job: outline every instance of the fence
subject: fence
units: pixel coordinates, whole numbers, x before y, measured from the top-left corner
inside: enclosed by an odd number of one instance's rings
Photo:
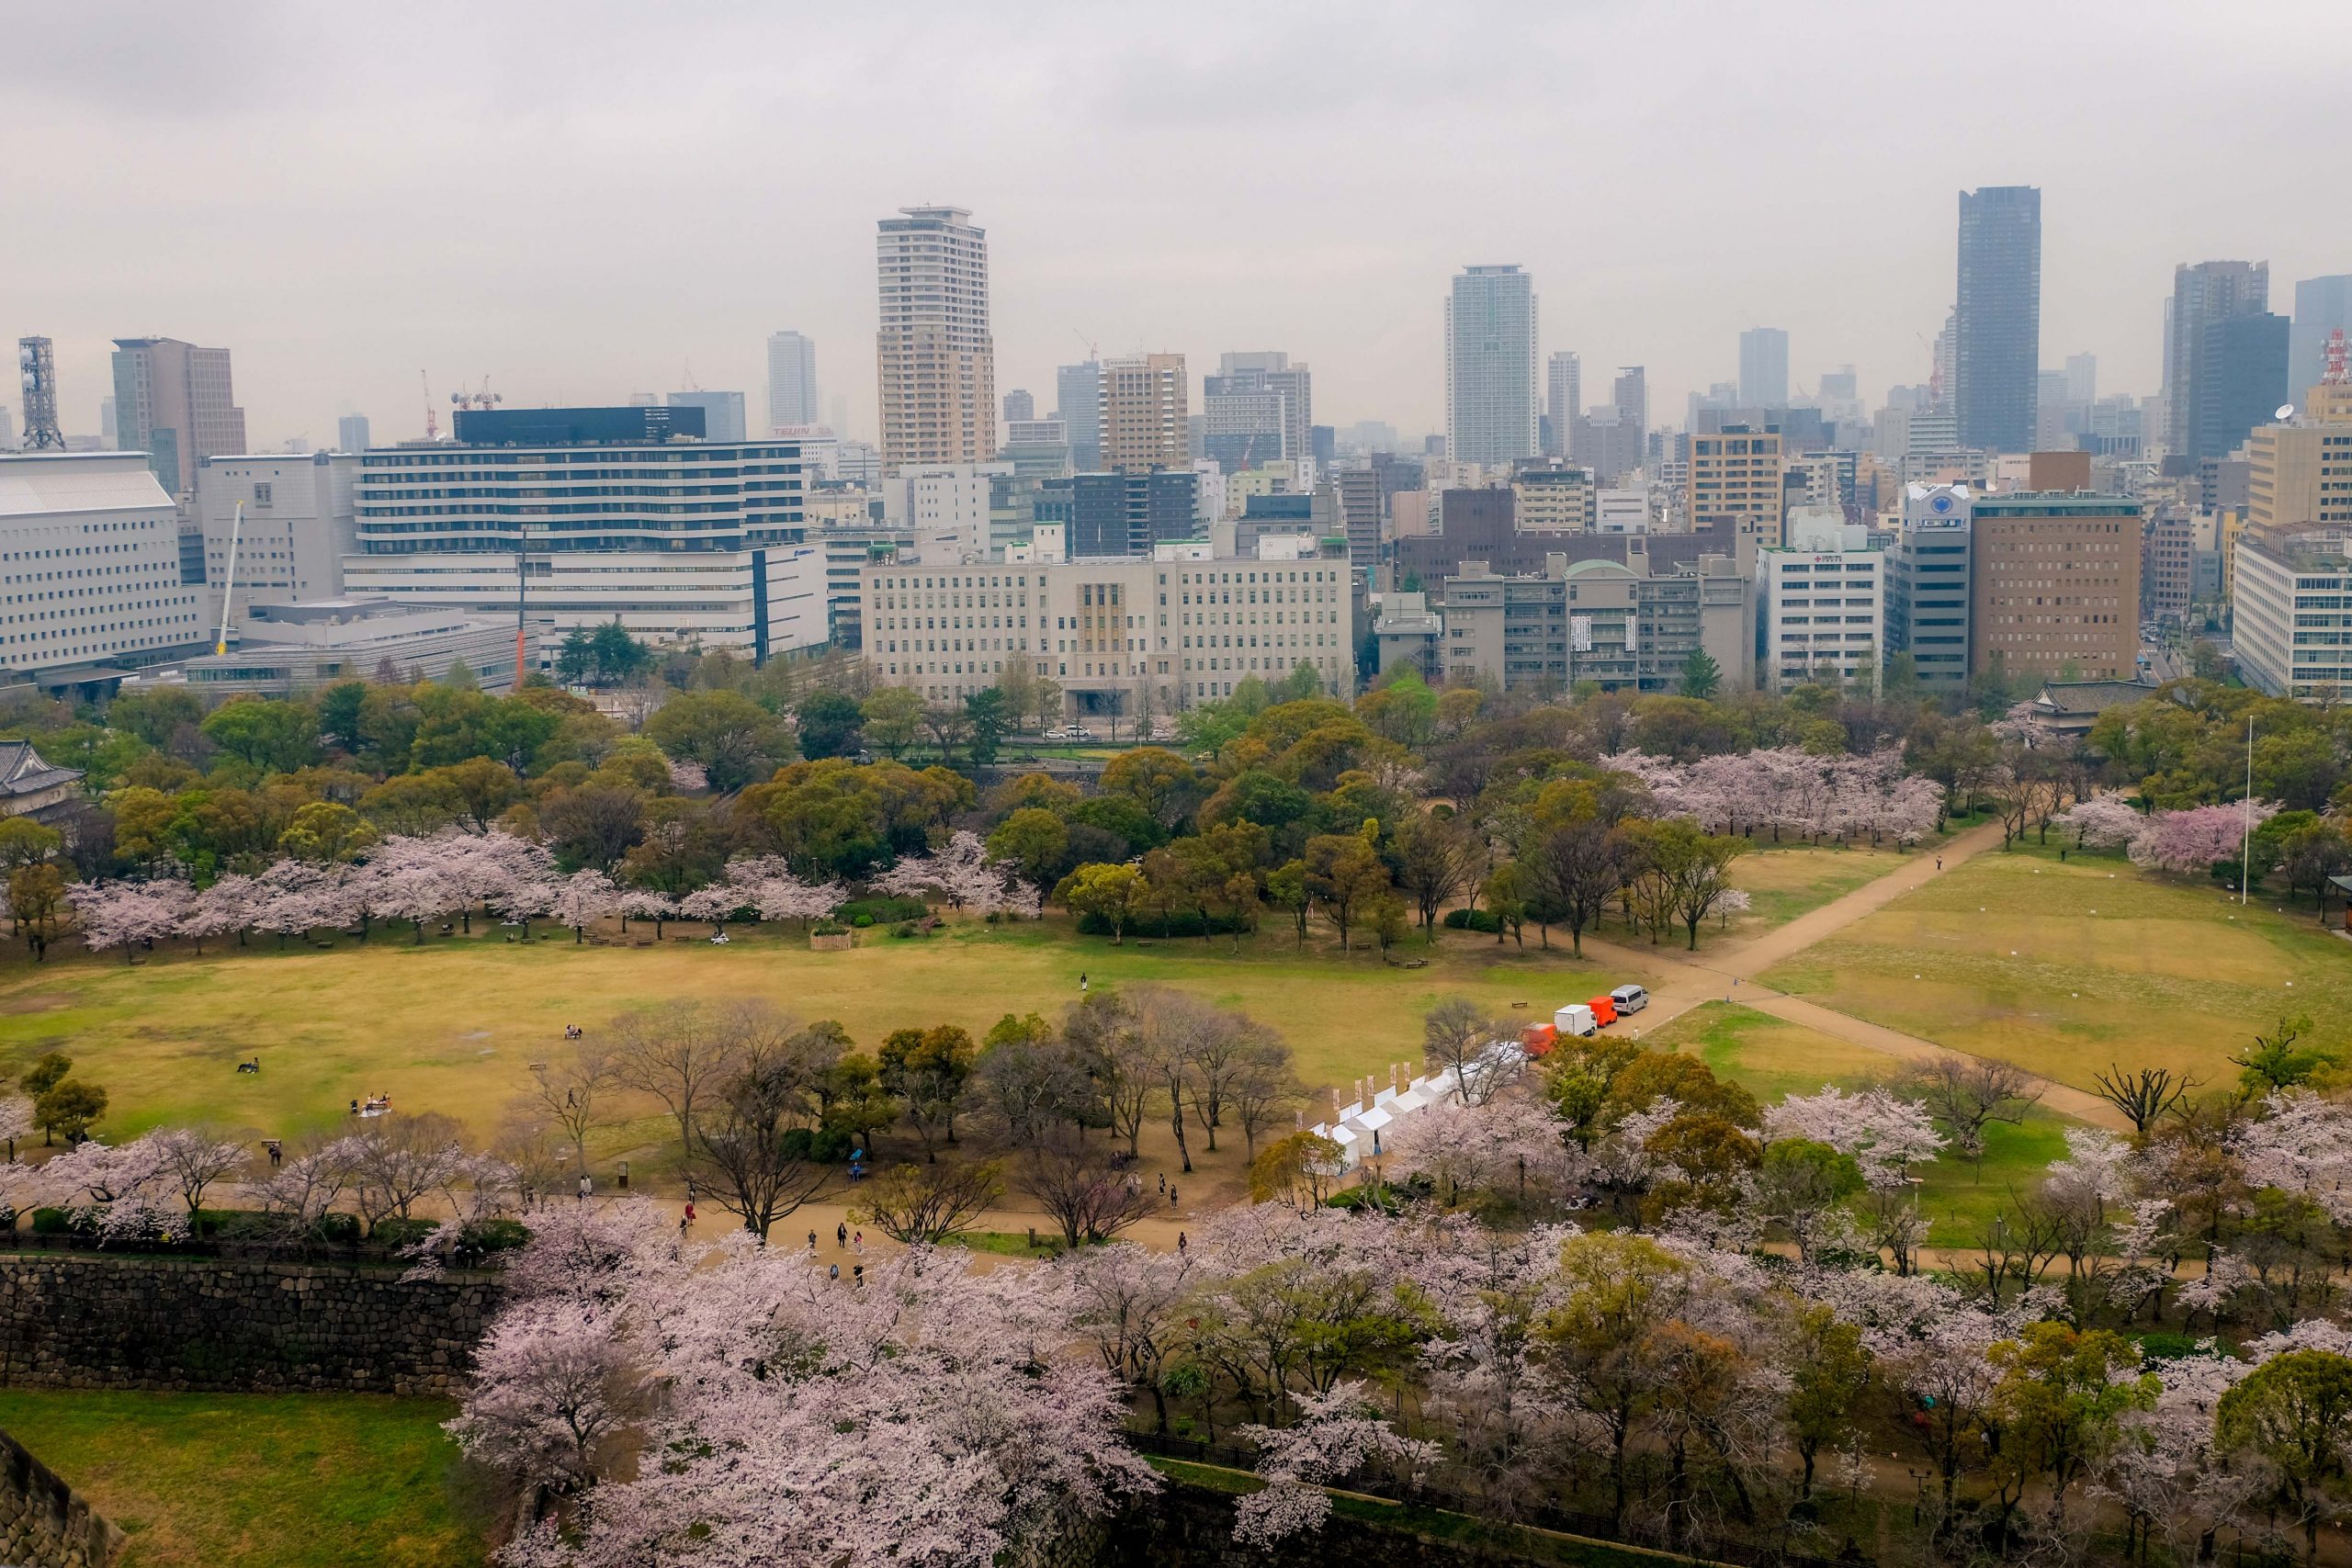
[[[1631,1537],[1609,1517],[1544,1505],[1515,1508],[1507,1517],[1495,1517],[1479,1498],[1442,1486],[1400,1487],[1373,1477],[1349,1480],[1343,1490],[1464,1516],[1645,1549],[1702,1552],[1707,1560],[1748,1568],[1874,1568],[1870,1560],[1857,1553],[1830,1559],[1748,1541],[1712,1539],[1677,1550]],[[1130,1444],[1143,1452],[1243,1471],[1254,1471],[1261,1456],[1252,1449],[1131,1429],[1125,1436]]]

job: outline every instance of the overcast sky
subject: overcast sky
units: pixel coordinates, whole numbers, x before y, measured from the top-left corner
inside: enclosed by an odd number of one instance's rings
[[[230,347],[253,446],[333,441],[337,412],[366,412],[379,441],[422,431],[424,368],[437,399],[484,376],[513,402],[601,402],[686,386],[742,389],[763,418],[763,339],[783,327],[814,335],[826,396],[845,395],[852,434],[874,434],[875,220],[919,201],[969,207],[990,242],[999,390],[1028,386],[1050,411],[1053,366],[1102,351],[1182,350],[1197,376],[1222,350],[1279,348],[1313,364],[1319,423],[1385,418],[1410,435],[1442,424],[1442,299],[1461,265],[1516,261],[1535,275],[1545,351],[1579,350],[1590,401],[1617,364],[1647,364],[1657,418],[1679,422],[1686,390],[1735,376],[1739,330],[1784,326],[1797,385],[1851,362],[1873,406],[1890,383],[1920,381],[1953,290],[1956,191],[1989,183],[2043,188],[2042,364],[2096,351],[2102,391],[2156,389],[2162,304],[2177,261],[2268,259],[2274,309],[2290,310],[2293,279],[2352,269],[2352,144],[2341,132],[2352,10],[2343,0],[2267,0],[2263,6],[1986,0],[1658,4],[871,5],[561,3],[127,5],[0,0],[0,337],[53,336],[68,433],[96,432],[111,337],[152,333]]]

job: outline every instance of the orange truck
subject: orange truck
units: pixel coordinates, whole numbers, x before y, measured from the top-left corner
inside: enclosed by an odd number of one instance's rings
[[[1608,994],[1602,994],[1590,999],[1586,1005],[1591,1010],[1597,1026],[1605,1027],[1617,1021],[1618,1014],[1613,998]]]

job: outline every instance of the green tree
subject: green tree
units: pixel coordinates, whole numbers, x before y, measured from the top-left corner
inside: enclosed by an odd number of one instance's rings
[[[560,643],[555,661],[556,672],[559,680],[569,685],[583,684],[594,670],[595,657],[593,633],[584,626],[575,626],[567,632]]]
[[[20,865],[7,876],[7,897],[10,916],[17,934],[26,942],[37,963],[45,960],[45,953],[65,890],[60,868],[49,863]]]
[[[702,764],[712,789],[728,794],[773,773],[778,762],[790,755],[791,740],[772,714],[741,693],[724,689],[674,694],[646,721],[644,735],[669,754]]]
[[[613,621],[598,626],[591,635],[591,662],[596,682],[608,685],[620,683],[650,668],[655,660],[651,649],[629,634],[617,615]]]
[[[354,860],[380,837],[352,807],[330,801],[312,801],[300,807],[279,840],[279,847],[294,858],[318,863],[338,863]]]
[[[2308,1016],[2280,1020],[2270,1036],[2256,1034],[2252,1048],[2227,1060],[2241,1067],[2241,1094],[2247,1099],[2302,1085],[2332,1060],[2332,1055],[2322,1047],[2296,1043],[2312,1026]]]
[[[302,703],[242,696],[231,700],[203,719],[201,733],[222,750],[243,761],[259,773],[290,773],[316,762],[320,758],[316,715]]]
[[[1694,648],[1680,667],[1679,688],[1682,695],[1702,700],[1712,699],[1721,685],[1722,672],[1719,663],[1702,648]]]
[[[968,694],[965,701],[965,717],[969,728],[968,754],[972,764],[983,767],[992,765],[998,757],[1003,737],[1014,728],[1015,716],[1001,690],[991,686]]]
[[[45,1144],[52,1133],[63,1135],[69,1145],[78,1145],[87,1137],[90,1126],[102,1118],[108,1105],[108,1095],[104,1088],[68,1077],[37,1097],[34,1107],[35,1122],[44,1130]]]
[[[2139,1346],[2109,1330],[2079,1331],[2057,1322],[2027,1325],[2018,1338],[1992,1345],[1987,1358],[1998,1376],[1990,1408],[2002,1431],[1996,1464],[2050,1476],[2052,1535],[2063,1536],[2066,1497],[2075,1484],[2116,1439],[2119,1419],[2127,1411],[2152,1406],[2160,1383],[2152,1372],[2131,1377],[2143,1365]]]
[[[1055,888],[1053,897],[1075,914],[1093,916],[1111,925],[1114,946],[1123,943],[1125,926],[1134,919],[1145,897],[1144,875],[1134,867],[1123,864],[1092,863],[1078,867]]]
[[[802,757],[811,761],[854,756],[862,746],[860,705],[854,700],[835,692],[817,691],[803,698],[796,710],[798,747]]]
[[[44,864],[60,852],[63,846],[62,834],[27,817],[0,818],[0,869],[11,870]]]
[[[986,843],[989,857],[1019,865],[1023,878],[1040,887],[1052,887],[1063,874],[1069,843],[1069,831],[1061,818],[1047,809],[1027,807],[1014,811],[989,835]]]
[[[880,1086],[900,1102],[906,1122],[915,1130],[923,1145],[927,1162],[935,1162],[938,1142],[955,1143],[955,1118],[962,1107],[977,1053],[967,1032],[956,1026],[939,1026],[927,1030],[903,1029],[887,1035],[878,1054]]]
[[[901,686],[886,686],[870,695],[860,707],[863,729],[867,743],[881,750],[894,761],[899,760],[922,734],[924,716],[923,699],[911,688]]]
[[[1324,835],[1308,840],[1304,857],[1307,884],[1320,910],[1339,934],[1343,953],[1350,948],[1351,931],[1359,913],[1391,887],[1388,870],[1370,843],[1358,835]]]
[[[37,1059],[21,1076],[20,1086],[28,1096],[38,1098],[68,1076],[74,1065],[72,1058],[58,1051],[51,1051]]]
[[[2352,1358],[2324,1350],[2303,1349],[2272,1357],[2223,1394],[2216,1409],[2216,1442],[2225,1450],[2249,1450],[2267,1461],[2277,1476],[2279,1498],[2304,1526],[2308,1562],[2315,1561],[2317,1531],[2326,1505],[2345,1492],[2347,1449],[2352,1449]]]
[[[1824,1447],[1835,1445],[1850,1428],[1850,1416],[1871,1382],[1871,1362],[1857,1325],[1840,1321],[1830,1307],[1816,1305],[1800,1305],[1795,1312],[1785,1363],[1791,1379],[1784,1407],[1793,1444],[1804,1464],[1800,1496],[1812,1496],[1817,1455]]]

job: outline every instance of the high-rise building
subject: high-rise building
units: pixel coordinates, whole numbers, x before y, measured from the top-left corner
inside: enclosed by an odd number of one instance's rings
[[[2095,354],[2085,353],[2069,355],[2064,363],[2065,393],[2068,402],[2086,408],[2097,401],[2097,357]]]
[[[2173,293],[2167,304],[2164,389],[2166,421],[2165,442],[2171,456],[2193,457],[2222,455],[2202,426],[2207,395],[2199,381],[2207,367],[2207,355],[2223,341],[2206,331],[2211,324],[2237,317],[2264,314],[2267,310],[2268,263],[2214,261],[2177,265]]]
[[[1972,542],[1973,495],[1967,486],[1913,484],[1906,486],[1895,548],[1887,564],[1886,646],[1890,655],[1908,655],[1918,684],[1928,691],[1951,693],[1965,690],[1971,674]]]
[[[782,427],[804,427],[822,423],[813,340],[796,330],[774,333],[767,342],[769,434]]]
[[[117,339],[113,359],[119,443],[123,449],[145,452],[159,480],[176,499],[193,494],[198,465],[207,457],[242,454],[247,446],[243,411],[234,405],[229,349],[201,347],[169,338]]]
[[[1782,543],[1784,464],[1781,435],[1775,426],[1756,430],[1745,424],[1731,424],[1719,434],[1691,435],[1686,511],[1692,529],[1701,531],[1717,521],[1747,517],[1755,520],[1764,542],[1773,547]]]
[[[1192,460],[1189,446],[1188,376],[1182,354],[1155,354],[1107,359],[1101,364],[1098,425],[1098,463],[1102,469],[1188,468]]]
[[[1515,265],[1470,265],[1453,278],[1446,310],[1448,457],[1498,465],[1539,455],[1539,418],[1537,393],[1538,308],[1531,276]]]
[[[2270,695],[2329,705],[2339,704],[2352,689],[2352,538],[2344,528],[2249,528],[2233,548],[2233,633],[2238,665],[2247,683]]]
[[[39,684],[69,684],[77,671],[144,663],[204,641],[198,591],[183,585],[175,504],[140,455],[43,452],[0,457],[0,589],[6,589],[7,615],[0,618],[0,667],[32,678]],[[52,585],[68,581],[77,584],[69,594]]]
[[[705,439],[717,442],[741,442],[747,439],[745,395],[739,391],[673,391],[667,395],[667,405],[673,408],[699,408],[705,414]]]
[[[1159,468],[1077,474],[1071,480],[1071,510],[1067,548],[1069,558],[1148,556],[1156,544],[1196,536],[1197,476],[1190,468]]]
[[[343,414],[338,420],[337,451],[347,453],[356,453],[366,451],[371,444],[370,423],[367,414]]]
[[[1003,417],[1006,423],[1032,421],[1036,417],[1034,396],[1027,389],[1016,389],[1005,394],[1003,400]]]
[[[2296,284],[2289,371],[2289,398],[2300,401],[2324,373],[2324,349],[2330,333],[2340,329],[2352,336],[2352,273],[2301,280]]]
[[[1222,354],[1218,372],[1204,378],[1204,456],[1217,460],[1228,469],[1285,459],[1297,463],[1311,457],[1312,398],[1310,367],[1292,364],[1286,352],[1267,351]]]
[[[2127,681],[2136,675],[2141,604],[2142,504],[2138,500],[2086,494],[2020,491],[1976,498],[1972,505],[1972,668],[1977,671]]]
[[[1546,456],[1567,457],[1572,429],[1582,413],[1580,364],[1579,355],[1574,351],[1556,351],[1547,360],[1546,412],[1549,419],[1550,439],[1544,448]]]
[[[2246,517],[2249,526],[2287,527],[2311,524],[2352,528],[2352,385],[2319,384],[2311,389],[2299,404],[2297,415],[2290,421],[2259,424],[2250,432],[2247,443],[2249,464]]]
[[[378,448],[362,457],[355,504],[358,548],[343,565],[347,592],[514,616],[520,572],[527,585],[527,612],[549,647],[570,629],[617,621],[636,635],[657,642],[733,649],[763,662],[768,655],[823,642],[829,625],[824,549],[805,542],[803,445],[788,438],[730,443],[675,439],[703,433],[698,408],[469,409],[455,417],[455,444]],[[566,498],[560,514],[545,503],[549,491]]]
[[[1057,407],[1054,417],[1065,423],[1071,448],[1071,463],[1077,471],[1091,471],[1101,468],[1100,419],[1102,367],[1099,360],[1091,358],[1082,363],[1057,367],[1056,375]]]
[[[1988,186],[1960,194],[1958,262],[1951,395],[1955,400],[1961,443],[1965,446],[2008,452],[2029,451],[2033,440],[2040,354],[2041,191],[2033,186]]]
[[[1739,340],[1739,406],[1747,409],[1786,409],[1790,392],[1788,334],[1783,329],[1758,327],[1741,333]]]
[[[965,463],[988,461],[995,450],[997,412],[985,231],[970,224],[967,209],[929,206],[903,208],[899,218],[881,220],[878,229],[880,327],[876,341],[883,461],[888,473],[910,463]]]
[[[2220,458],[2236,450],[2256,425],[2272,422],[2278,408],[2290,399],[2288,369],[2290,323],[2287,317],[2267,312],[2226,317],[2205,323],[2205,341],[2196,362],[2196,398],[2188,455],[2201,460]]]

